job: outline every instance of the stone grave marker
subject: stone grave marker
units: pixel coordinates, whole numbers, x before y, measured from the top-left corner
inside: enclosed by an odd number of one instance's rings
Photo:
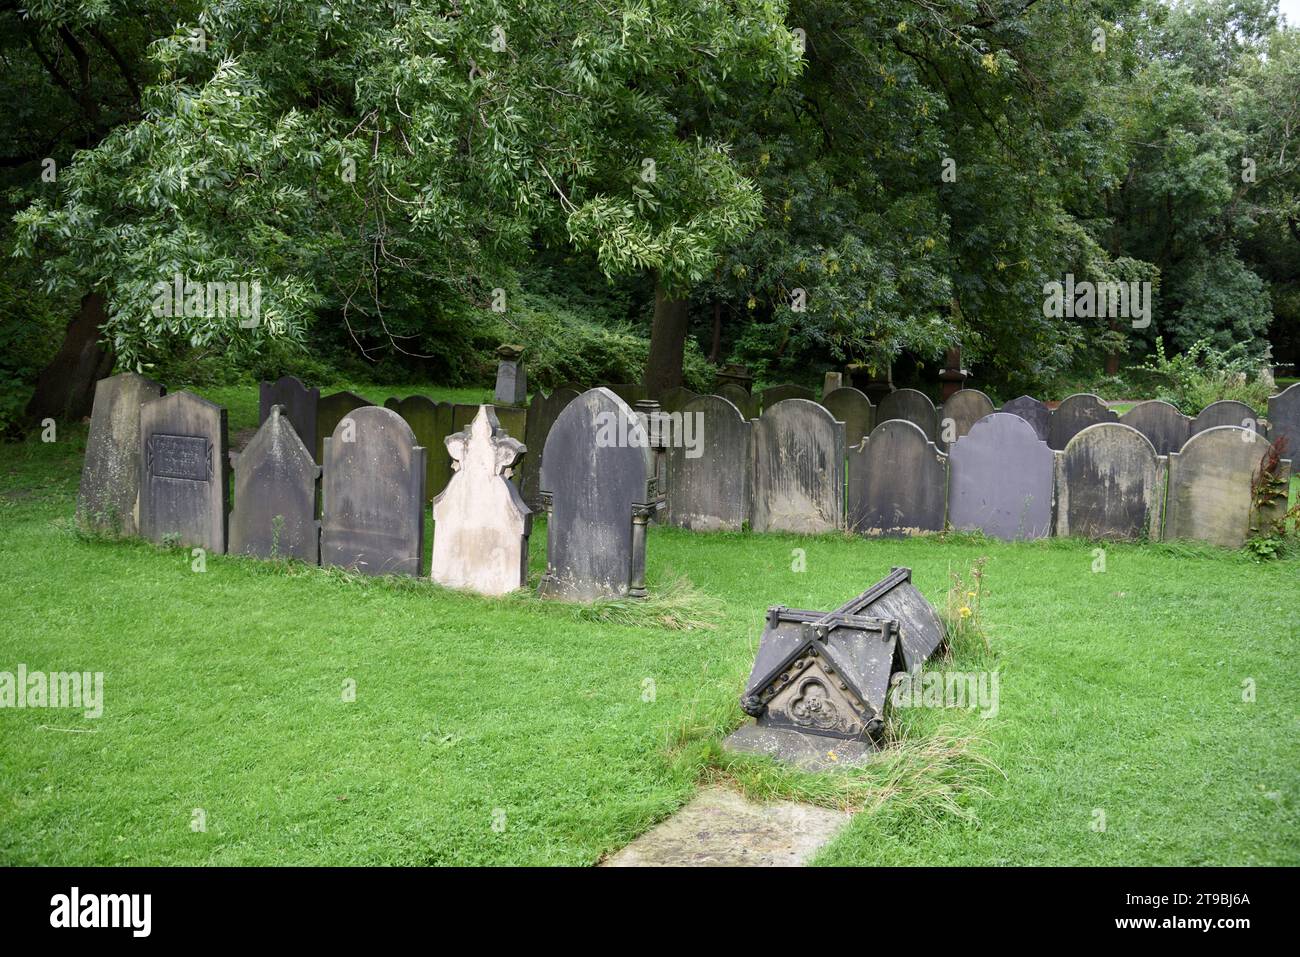
[[[547,570],[538,589],[541,596],[588,602],[600,597],[644,596],[645,544],[646,524],[659,503],[653,476],[653,454],[637,414],[611,390],[597,387],[567,403],[550,430],[542,458],[540,485],[550,513],[547,525]]]
[[[425,449],[426,461],[424,494],[426,501],[430,501],[443,490],[452,472],[451,460],[448,455],[444,440],[455,431],[453,424],[453,411],[451,403],[439,403],[424,395],[411,395],[396,401],[391,407],[385,402],[385,407],[397,412],[412,430],[416,444]]]
[[[511,344],[502,344],[497,350],[499,360],[494,395],[494,403],[504,406],[522,406],[527,400],[527,376],[522,361],[524,350],[522,346]]]
[[[843,373],[838,371],[829,371],[824,374],[822,397],[824,398],[832,392],[845,386]]]
[[[1269,398],[1268,403],[1270,434],[1274,439],[1285,438],[1286,442],[1282,453],[1294,460],[1300,456],[1300,383],[1295,383],[1280,393]]]
[[[425,504],[424,493],[426,450],[417,444],[412,428],[393,410],[375,406],[363,406],[343,416],[325,442],[322,486],[321,556],[323,565],[334,565],[370,575],[400,574],[420,577],[423,568]]]
[[[1241,548],[1249,535],[1252,526],[1260,527],[1280,517],[1286,503],[1279,503],[1261,515],[1255,514],[1252,498],[1252,485],[1271,443],[1257,432],[1232,426],[1218,426],[1193,435],[1180,451],[1169,455],[1169,477],[1164,532],[1165,540],[1189,539],[1203,541],[1229,548]],[[1279,464],[1277,477],[1289,482],[1291,462],[1284,459]]]
[[[1247,404],[1234,400],[1221,400],[1212,403],[1204,408],[1192,421],[1190,430],[1192,435],[1222,426],[1230,426],[1250,429],[1262,434],[1264,430],[1255,411]]]
[[[996,410],[988,396],[979,390],[964,388],[956,391],[945,401],[938,412],[939,420],[940,445],[946,447],[968,433],[973,424]]]
[[[1114,422],[1119,420],[1115,412],[1107,407],[1104,401],[1094,394],[1086,393],[1068,395],[1052,413],[1049,424],[1048,444],[1054,450],[1063,450],[1071,438],[1090,425],[1102,422]]]
[[[534,395],[527,412],[524,440],[528,451],[516,468],[515,479],[524,502],[535,512],[542,508],[540,477],[542,457],[548,435],[555,421],[564,408],[579,395],[578,391],[567,388],[559,388],[548,396],[539,390]]]
[[[295,558],[311,564],[319,564],[319,524],[315,518],[316,484],[321,470],[282,406],[273,404],[267,417],[242,453],[229,453],[234,472],[235,497],[229,525],[229,553],[269,559]]]
[[[912,422],[897,419],[883,422],[875,428],[867,439],[848,452],[848,527],[855,532],[870,535],[904,535],[943,531],[946,513],[948,478],[948,457]]]
[[[337,425],[343,418],[356,409],[373,405],[368,399],[347,391],[343,391],[320,398],[318,403],[316,433],[314,446],[316,461],[323,464],[324,439],[332,435]]]
[[[680,409],[683,434],[693,439],[694,448],[683,442],[670,443],[666,451],[665,520],[667,524],[696,530],[711,531],[724,530],[739,531],[748,517],[750,505],[750,474],[747,465],[750,460],[751,424],[731,402],[718,396],[697,396]]]
[[[259,425],[266,422],[273,406],[280,405],[284,414],[311,453],[315,446],[317,431],[317,419],[320,396],[319,388],[308,389],[298,378],[287,374],[273,383],[264,381],[259,384]]]
[[[1158,455],[1166,455],[1180,450],[1190,436],[1191,420],[1171,404],[1160,400],[1152,400],[1139,403],[1118,418],[1120,423],[1136,429],[1146,437]]]
[[[715,394],[732,402],[746,419],[753,419],[758,417],[759,413],[758,400],[741,386],[734,383],[723,383],[716,388]]]
[[[1053,503],[1054,457],[1051,449],[1039,438],[1026,420],[1010,413],[994,413],[976,422],[968,434],[954,443],[949,453],[950,480],[949,485],[948,519],[954,529],[979,530],[990,536],[1008,540],[1040,538],[1049,534]]]
[[[751,445],[752,479],[751,527],[756,531],[783,531],[801,533],[820,533],[844,528],[844,469],[845,453],[844,424],[836,420],[830,412],[812,400],[795,398],[784,400],[764,410],[754,426]]]
[[[618,384],[606,384],[597,387],[605,388],[611,391],[630,407],[634,407],[637,402],[649,398],[647,389],[640,383],[620,383]]]
[[[1000,411],[1005,413],[1017,415],[1029,422],[1034,429],[1037,436],[1044,441],[1048,441],[1052,412],[1044,402],[1029,396],[1021,396],[1006,403]]]
[[[504,433],[491,406],[483,405],[467,429],[446,438],[446,447],[456,467],[449,483],[433,503],[434,537],[431,567],[431,580],[452,588],[466,589],[488,595],[501,595],[522,588],[527,581],[528,541],[531,530],[531,512],[510,480],[511,470],[527,450],[522,443]]]
[[[846,387],[834,390],[823,397],[821,403],[836,419],[845,423],[846,446],[850,448],[860,443],[864,437],[870,433],[874,425],[875,410],[867,396],[856,388]]]
[[[662,411],[670,413],[680,411],[685,404],[696,398],[699,394],[685,387],[679,386],[667,390],[659,397],[659,406]]]
[[[875,419],[876,424],[895,419],[909,421],[918,426],[929,439],[939,445],[938,415],[935,406],[928,396],[914,389],[899,389],[887,394],[877,405]]]
[[[762,410],[770,408],[781,401],[794,398],[809,400],[815,400],[812,390],[806,387],[791,383],[784,383],[764,389],[760,394]]]
[[[1073,437],[1062,452],[1056,452],[1057,536],[1072,535],[1095,539],[1159,539],[1166,474],[1167,458],[1158,455],[1151,442],[1137,429],[1121,423],[1100,423],[1085,429]]]
[[[138,505],[141,471],[140,407],[144,402],[162,397],[166,390],[160,383],[128,371],[96,382],[93,407],[77,501],[77,516],[83,526],[116,535],[135,536],[138,530]]]
[[[140,408],[140,435],[142,456],[139,521],[141,536],[156,543],[168,542],[187,547],[201,547],[214,554],[225,553],[229,507],[228,486],[228,435],[226,410],[185,390],[145,402]]]

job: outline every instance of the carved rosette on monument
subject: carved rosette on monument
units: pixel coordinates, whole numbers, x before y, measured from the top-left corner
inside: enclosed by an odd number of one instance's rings
[[[909,568],[894,568],[890,575],[832,612],[789,609],[783,606],[770,607],[755,663],[741,700],[742,709],[756,719],[731,735],[724,744],[729,750],[763,754],[812,770],[862,759],[875,749],[874,742],[883,729],[885,704],[892,675],[897,671],[916,672],[945,639],[941,619],[912,583]]]

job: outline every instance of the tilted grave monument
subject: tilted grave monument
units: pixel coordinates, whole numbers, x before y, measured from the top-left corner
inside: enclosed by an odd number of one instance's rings
[[[141,470],[140,408],[144,402],[161,397],[167,391],[160,383],[128,371],[96,382],[93,408],[77,501],[77,516],[83,526],[112,534],[135,536],[138,530],[138,504]]]

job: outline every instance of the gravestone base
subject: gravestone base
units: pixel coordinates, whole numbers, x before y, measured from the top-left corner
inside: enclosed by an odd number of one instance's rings
[[[823,735],[815,735],[788,729],[761,725],[750,720],[726,738],[723,743],[723,749],[731,753],[765,756],[808,772],[819,772],[841,767],[858,766],[874,758],[879,750],[873,741],[841,739]]]

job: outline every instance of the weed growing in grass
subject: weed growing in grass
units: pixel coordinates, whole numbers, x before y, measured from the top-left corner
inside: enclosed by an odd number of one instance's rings
[[[715,630],[725,608],[720,600],[698,589],[687,579],[680,576],[662,583],[643,598],[621,598],[599,599],[588,605],[574,605],[574,615],[577,620],[647,627],[657,627],[673,630]]]
[[[952,583],[947,595],[945,608],[940,616],[945,625],[946,639],[942,653],[944,662],[950,662],[955,658],[983,660],[993,656],[993,650],[983,625],[981,610],[984,588],[984,569],[988,559],[986,555],[976,560],[967,573],[950,572]]]

